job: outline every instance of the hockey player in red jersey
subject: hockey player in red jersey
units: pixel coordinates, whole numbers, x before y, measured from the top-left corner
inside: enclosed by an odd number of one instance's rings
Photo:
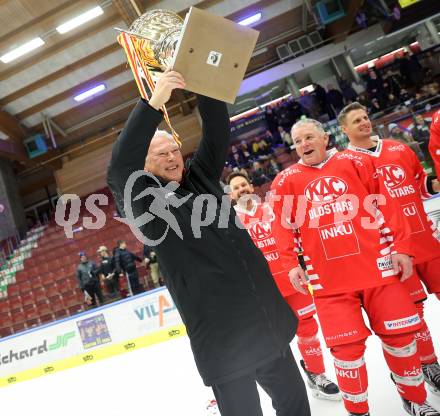
[[[411,249],[408,239],[409,227],[403,216],[392,215],[399,207],[378,178],[372,161],[349,152],[326,151],[328,138],[319,122],[307,118],[293,125],[292,135],[300,161],[277,175],[272,185],[275,217],[273,231],[284,267],[290,268],[289,276],[296,289],[304,293],[307,280],[294,252],[295,245],[293,235],[295,231],[308,261],[308,278],[312,287],[318,316],[326,343],[334,357],[337,376],[345,406],[350,415],[369,415],[367,395],[368,380],[364,356],[366,338],[372,333],[363,321],[362,308],[367,313],[370,327],[381,339],[385,358],[407,413],[414,416],[440,416],[438,412],[427,402],[422,370],[415,340],[415,332],[421,328],[421,320],[407,290],[398,279],[404,280],[412,274]]]
[[[433,115],[430,129],[429,150],[434,163],[435,170],[438,178],[440,174],[440,109]]]
[[[240,172],[234,172],[226,179],[230,189],[230,198],[236,202],[235,209],[241,222],[247,230],[255,244],[264,254],[276,283],[284,298],[298,318],[297,339],[298,347],[303,358],[301,365],[307,377],[307,383],[314,397],[332,400],[341,400],[339,389],[336,384],[329,380],[325,374],[325,369],[321,346],[318,336],[318,325],[314,317],[316,310],[311,295],[298,293],[289,281],[288,270],[284,269],[272,234],[272,223],[275,217],[271,206],[267,203],[261,202],[258,196],[254,194],[254,190],[247,175]]]
[[[372,126],[365,108],[360,103],[354,103],[345,107],[341,112],[338,118],[342,129],[349,139],[350,143],[348,149],[358,156],[371,158],[390,194],[400,205],[402,214],[407,218],[410,225],[414,270],[414,274],[405,283],[422,319],[422,327],[416,336],[418,350],[422,364],[425,380],[434,393],[440,395],[440,367],[434,349],[430,332],[423,318],[424,314],[423,303],[426,299],[426,294],[420,282],[421,280],[431,293],[435,293],[440,299],[440,233],[425,213],[422,200],[440,191],[439,181],[434,177],[427,176],[415,153],[407,145],[390,140],[382,140],[377,136],[372,136]]]

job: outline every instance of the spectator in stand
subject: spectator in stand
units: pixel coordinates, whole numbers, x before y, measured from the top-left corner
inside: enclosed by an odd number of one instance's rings
[[[240,144],[240,149],[244,157],[245,163],[246,165],[248,162],[251,158],[251,150],[247,141],[243,140],[242,140]]]
[[[258,153],[260,157],[263,156],[263,157],[267,156],[270,152],[270,146],[267,142],[264,137],[260,137],[260,139],[256,142],[258,146]]]
[[[85,252],[79,252],[80,259],[80,263],[77,267],[77,278],[79,285],[80,289],[84,292],[85,297],[85,301],[93,307],[97,306],[96,300],[98,299],[100,305],[102,305],[104,301],[100,286],[98,275],[98,269],[95,264],[95,263],[89,260]]]
[[[261,163],[259,162],[254,162],[253,165],[250,175],[252,182],[255,186],[260,186],[270,181],[270,179],[266,174]]]
[[[242,162],[240,159],[240,155],[237,153],[233,153],[229,155],[229,164],[234,168],[238,168],[242,166]]]
[[[377,98],[373,98],[371,101],[371,105],[369,106],[370,110],[371,113],[374,114],[378,113],[384,110],[383,109],[378,99]]]
[[[265,116],[268,127],[272,134],[276,134],[277,128],[279,124],[278,121],[277,116],[274,110],[271,106],[267,106],[265,110]]]
[[[440,56],[438,53],[434,55],[430,50],[426,55],[425,58],[424,63],[424,67],[431,71],[431,74],[433,78],[437,77],[440,73]]]
[[[273,180],[277,174],[281,171],[282,168],[280,164],[276,161],[274,157],[271,157],[269,161],[269,163],[267,169],[266,168],[267,175],[271,181],[272,180]]]
[[[342,93],[331,84],[330,83],[327,87],[327,98],[330,105],[335,113],[336,114],[337,114],[341,111],[344,106],[344,97]]]
[[[424,118],[422,114],[417,114],[414,119],[414,125],[411,131],[412,136],[419,144],[420,148],[423,153],[425,160],[429,160],[430,156],[428,148],[430,135],[430,123]]]
[[[388,126],[389,138],[405,144],[409,146],[417,155],[420,160],[424,162],[424,156],[419,145],[409,133],[403,129],[396,123],[390,123]]]
[[[296,100],[291,98],[290,102],[291,122],[292,124],[303,116],[308,115],[308,113],[306,109]],[[290,124],[289,127],[290,129]]]
[[[399,95],[399,99],[401,103],[405,103],[405,102],[410,100],[411,98],[411,97],[407,89],[403,88],[400,91]]]
[[[293,143],[293,141],[290,134],[284,130],[285,129],[281,126],[278,127],[279,134],[283,143],[284,143],[286,147],[290,148],[290,147]]]
[[[363,106],[368,107],[370,106],[370,103],[365,94],[360,94],[358,98],[358,102],[362,104]]]
[[[325,89],[320,85],[317,83],[313,83],[314,90],[314,94],[317,99],[318,102],[322,113],[324,112],[328,114],[329,118],[329,119],[333,119],[335,116],[332,109],[330,107],[328,102],[327,93]]]
[[[276,144],[279,143],[278,137],[274,135],[268,130],[266,130],[266,132],[264,136],[264,140],[268,143],[269,146],[273,148],[276,147]]]
[[[319,104],[315,95],[314,94],[310,94],[307,90],[304,90],[298,100],[298,101],[302,106],[305,110],[307,112],[312,116],[314,117],[318,117],[320,111]]]
[[[360,79],[358,83],[355,79],[351,84],[351,85],[353,89],[356,93],[358,97],[366,92],[366,87],[363,81],[361,80]]]
[[[395,107],[401,104],[398,98],[392,93],[391,93],[389,94],[388,95],[388,107]]]
[[[142,290],[139,280],[139,276],[136,267],[135,261],[142,262],[142,259],[137,256],[126,248],[126,242],[123,240],[119,240],[117,243],[117,247],[115,251],[114,258],[116,272],[119,276],[124,277],[124,272],[127,275],[131,291],[133,295],[140,293]]]
[[[386,93],[383,83],[382,79],[379,78],[377,74],[374,70],[370,70],[368,74],[367,83],[367,91],[371,99],[372,98],[377,98],[380,102],[381,107],[383,105],[384,97]]]
[[[290,106],[287,100],[282,100],[282,102],[277,111],[278,120],[278,124],[282,126],[286,129],[289,129],[293,122],[293,116],[290,110]]]
[[[110,256],[109,251],[106,246],[100,246],[97,251],[101,258],[101,261],[98,270],[98,275],[104,283],[110,298],[116,298],[119,294],[119,275],[115,271],[114,259]]]
[[[230,163],[234,166],[240,167],[241,166],[245,164],[246,160],[241,149],[237,148],[237,146],[233,145],[231,146],[230,155]]]
[[[383,79],[384,84],[384,88],[388,94],[393,94],[394,96],[398,96],[402,87],[402,81],[401,77],[397,74],[395,74],[390,70],[388,70],[385,75]]]
[[[347,103],[349,103],[357,101],[358,95],[358,94],[354,89],[351,84],[344,75],[341,75],[341,76],[338,82],[341,91],[344,98]]]
[[[154,287],[157,288],[161,286],[162,273],[161,272],[158,260],[157,255],[153,248],[151,248],[146,245],[144,245],[143,253],[145,261],[145,265],[150,267],[150,275],[153,282]]]
[[[423,69],[416,56],[411,53],[411,55],[406,52],[403,57],[400,61],[400,72],[404,78],[407,86],[412,87],[417,87],[421,85],[423,81],[424,74]]]

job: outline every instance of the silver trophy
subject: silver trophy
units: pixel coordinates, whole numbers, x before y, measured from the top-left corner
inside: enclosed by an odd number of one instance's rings
[[[128,33],[143,41],[142,46],[142,58],[149,69],[162,71],[171,66],[173,57],[183,26],[183,21],[181,17],[173,11],[165,10],[150,10],[142,15],[134,21],[128,30],[118,29],[117,30]]]

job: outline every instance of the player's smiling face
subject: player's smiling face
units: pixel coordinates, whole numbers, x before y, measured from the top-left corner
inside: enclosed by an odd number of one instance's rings
[[[326,157],[326,149],[328,142],[328,136],[324,132],[319,130],[312,122],[295,127],[292,131],[292,137],[298,155],[306,165],[315,165],[321,163]]]
[[[361,109],[351,111],[346,115],[344,124],[341,126],[343,131],[348,137],[350,139],[356,139],[369,138],[372,133],[372,127],[371,122],[365,110]]]
[[[252,185],[250,184],[248,180],[241,176],[237,176],[232,179],[231,180],[229,185],[231,190],[230,195],[231,199],[232,199],[237,202],[240,198],[245,196],[246,195],[250,195],[254,193],[254,189]]]

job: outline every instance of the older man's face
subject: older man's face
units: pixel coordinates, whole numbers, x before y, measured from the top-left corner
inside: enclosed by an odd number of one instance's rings
[[[297,153],[305,164],[310,165],[315,165],[321,163],[326,157],[326,149],[328,142],[328,136],[324,133],[318,130],[316,126],[310,123],[311,124],[305,124],[297,127],[292,130],[292,138],[295,145]]]
[[[145,166],[145,170],[167,181],[173,181],[180,182],[182,178],[184,166],[182,154],[181,153],[179,147],[171,137],[160,134],[154,136],[150,144]]]

